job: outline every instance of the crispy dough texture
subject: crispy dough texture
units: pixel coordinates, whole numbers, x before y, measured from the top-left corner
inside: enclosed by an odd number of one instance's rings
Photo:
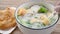
[[[11,28],[12,27],[16,26],[16,20],[14,16],[14,13],[15,9],[12,9],[9,7],[4,10],[0,10],[0,29],[4,30],[7,29]]]

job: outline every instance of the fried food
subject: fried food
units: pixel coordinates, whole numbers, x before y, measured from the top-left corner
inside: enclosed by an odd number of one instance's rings
[[[7,29],[15,26],[16,24],[16,20],[14,16],[15,9],[13,7],[13,9],[9,7],[4,10],[0,10],[0,29]]]
[[[26,9],[23,8],[19,10],[18,15],[22,16],[26,14]]]

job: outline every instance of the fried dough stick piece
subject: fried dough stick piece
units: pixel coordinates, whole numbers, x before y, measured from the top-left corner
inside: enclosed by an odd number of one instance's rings
[[[2,30],[7,29],[13,27],[16,25],[16,20],[14,16],[14,13],[15,9],[11,9],[9,6],[8,8],[4,10],[0,10],[0,29],[4,29]]]

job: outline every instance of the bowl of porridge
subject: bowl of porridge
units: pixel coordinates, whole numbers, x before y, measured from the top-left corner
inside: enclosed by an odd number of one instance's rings
[[[53,30],[53,29],[55,26],[58,20],[59,19],[58,14],[55,10],[53,5],[49,3],[45,2],[29,2],[25,3],[21,5],[16,9],[15,16],[17,23],[17,24],[19,28],[23,33],[24,34],[41,34],[39,33],[44,34],[50,34]]]

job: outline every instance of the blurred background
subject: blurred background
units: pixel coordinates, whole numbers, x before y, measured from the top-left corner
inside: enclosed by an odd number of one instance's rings
[[[16,7],[25,2],[31,1],[29,0],[0,0],[0,8],[5,7],[12,6]],[[51,3],[55,5],[57,5],[60,1],[60,0],[46,0],[46,1]]]

